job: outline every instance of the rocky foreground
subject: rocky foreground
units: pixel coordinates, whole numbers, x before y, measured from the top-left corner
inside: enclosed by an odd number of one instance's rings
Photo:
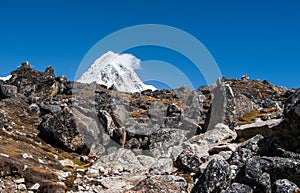
[[[244,76],[242,80],[223,78],[210,88],[204,86],[194,91],[184,87],[178,89],[155,91],[147,90],[140,93],[124,93],[98,84],[85,84],[68,81],[65,76],[55,77],[52,67],[48,67],[44,73],[32,69],[29,63],[25,62],[14,72],[9,80],[0,82],[0,192],[48,192],[52,193],[69,192],[125,192],[129,193],[146,192],[158,192],[249,193],[289,193],[300,192],[300,91],[272,85],[267,81],[251,80]]]

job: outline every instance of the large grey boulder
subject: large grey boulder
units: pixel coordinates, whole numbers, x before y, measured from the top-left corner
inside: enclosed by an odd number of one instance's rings
[[[244,167],[241,169],[235,178],[235,181],[241,183],[249,185],[254,188],[254,192],[258,192],[271,193],[271,182],[270,175],[267,173],[263,172],[263,171],[260,164],[260,158],[259,156],[255,156],[246,160]]]
[[[202,134],[192,137],[184,142],[184,150],[179,155],[176,160],[176,165],[177,167],[188,171],[197,172],[200,168],[201,165],[208,161],[210,156],[209,152],[217,147],[228,143],[236,139],[236,133],[227,126],[223,124],[219,123],[213,129],[209,130]]]
[[[198,180],[191,192],[194,193],[216,193],[226,189],[230,184],[231,178],[230,180],[231,171],[229,165],[225,160],[219,159],[213,159],[208,165],[204,172]]]
[[[192,172],[198,172],[200,166],[208,160],[209,155],[208,151],[209,151],[206,140],[205,142],[204,140],[200,146],[199,142],[198,144],[191,144],[186,147],[178,156],[175,163],[178,168],[186,170]]]
[[[131,150],[121,148],[107,155],[103,156],[98,160],[91,166],[91,169],[100,170],[100,172],[105,173],[107,173],[104,175],[119,175],[122,173],[128,173],[146,172],[148,171],[150,167],[149,165],[141,164],[138,158]],[[158,164],[157,167],[159,167]]]
[[[259,149],[259,141],[263,139],[263,136],[259,135],[257,135],[240,144],[238,148],[232,153],[231,157],[227,160],[231,165],[235,165],[240,169],[243,167],[247,159],[248,159],[256,155]]]
[[[81,153],[89,153],[89,147],[95,142],[99,141],[98,137],[100,133],[100,129],[98,128],[97,123],[91,118],[86,116],[75,109],[71,109],[67,107],[62,110],[56,114],[49,114],[45,116],[44,120],[41,124],[39,128],[41,132],[40,136],[51,144],[62,148],[71,151]]]

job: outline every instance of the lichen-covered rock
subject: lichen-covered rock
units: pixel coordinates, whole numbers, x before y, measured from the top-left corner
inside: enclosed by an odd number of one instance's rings
[[[194,172],[198,171],[200,166],[208,160],[210,150],[214,148],[219,145],[225,144],[232,141],[236,138],[236,133],[228,128],[228,126],[221,124],[217,124],[213,129],[209,130],[203,134],[197,135],[184,142],[185,148],[179,155],[176,160],[176,166],[181,169]]]
[[[235,181],[240,183],[249,185],[249,186],[253,187],[255,193],[256,192],[260,192],[271,193],[271,183],[270,176],[268,173],[264,173],[260,165],[260,158],[259,156],[255,156],[246,160],[245,164],[238,172],[238,173],[235,178]]]
[[[204,172],[198,180],[194,187],[192,191],[192,193],[216,193],[226,189],[230,184],[231,178],[230,180],[231,171],[229,167],[229,165],[225,160],[219,159],[213,159],[208,165]]]
[[[260,165],[260,158],[259,156],[255,156],[246,160],[244,172],[245,172],[245,177],[247,182],[249,182],[254,185],[259,183],[260,181],[261,175],[262,177],[263,172]]]
[[[235,165],[239,167],[239,168],[243,167],[246,160],[256,155],[257,155],[257,150],[258,152],[259,148],[258,144],[261,139],[263,139],[263,136],[259,135],[257,135],[252,138],[240,144],[236,151],[233,152],[231,156],[227,161],[232,165]]]
[[[83,122],[78,122],[82,119],[76,119],[76,115],[68,108],[64,108],[60,113],[48,116],[46,120],[41,124],[40,128],[41,132],[40,136],[50,143],[57,146],[67,150],[76,152],[80,152],[84,151],[87,147],[84,141],[84,137],[82,133],[83,130],[88,130],[87,125]]]
[[[286,179],[278,179],[280,180],[276,180],[274,184],[274,192],[277,193],[294,193],[297,188],[298,190],[298,186],[294,183]]]
[[[249,186],[244,184],[236,183],[232,183],[229,188],[221,192],[224,193],[253,193],[253,189]]]
[[[270,174],[266,173],[263,173],[261,177],[259,179],[259,183],[257,184],[255,189],[253,190],[256,192],[268,193],[272,193],[271,183],[271,179]]]

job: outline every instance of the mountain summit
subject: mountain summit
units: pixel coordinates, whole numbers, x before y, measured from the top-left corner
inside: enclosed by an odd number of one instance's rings
[[[130,54],[119,54],[109,51],[97,59],[91,66],[88,71],[83,74],[78,81],[82,83],[90,83],[95,82],[104,85],[108,87],[114,86],[118,91],[129,92],[138,92],[149,89],[156,90],[155,86],[144,84],[139,78],[133,69],[139,69],[141,68],[140,64],[140,60],[134,56]]]

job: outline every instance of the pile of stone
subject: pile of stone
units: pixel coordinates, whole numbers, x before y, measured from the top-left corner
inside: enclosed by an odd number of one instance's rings
[[[210,88],[204,86],[194,91],[186,87],[170,90],[144,91],[140,93],[124,93],[102,85],[92,84],[84,84],[70,81],[64,76],[56,77],[53,69],[50,65],[43,73],[32,69],[28,62],[24,62],[18,69],[12,72],[12,76],[9,80],[0,82],[0,191],[7,192],[14,190],[18,192],[152,192],[201,192],[205,193],[262,192],[300,192],[300,137],[300,91],[272,85],[267,81],[252,80],[248,77],[241,79],[220,79]]]

